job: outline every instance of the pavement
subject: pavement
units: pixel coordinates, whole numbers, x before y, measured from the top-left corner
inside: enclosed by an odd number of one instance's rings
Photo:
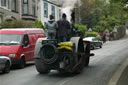
[[[109,82],[108,85],[128,85],[128,57],[121,65],[112,77]],[[127,34],[124,38],[128,38],[128,28],[126,31],[126,35]]]

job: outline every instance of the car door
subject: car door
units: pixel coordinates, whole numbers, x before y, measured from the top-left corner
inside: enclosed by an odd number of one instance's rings
[[[29,34],[29,38],[31,49],[30,47],[31,51],[31,55],[30,59],[33,60],[34,58],[34,50],[36,41],[36,37],[35,34],[31,34],[30,36]]]
[[[97,38],[93,38],[93,40],[95,47],[99,47],[100,45],[99,40]]]
[[[28,34],[24,35],[23,42],[22,43],[23,53],[27,62],[28,61],[30,60],[32,55],[31,52],[31,45],[30,44],[28,35],[26,35]]]
[[[96,39],[97,43],[97,47],[101,47],[102,43],[97,37]]]

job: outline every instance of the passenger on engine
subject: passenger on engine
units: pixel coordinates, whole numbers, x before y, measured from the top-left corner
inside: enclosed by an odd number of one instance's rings
[[[58,24],[58,28],[57,32],[58,42],[66,42],[67,40],[68,35],[68,31],[70,28],[70,23],[67,21],[66,17],[67,17],[65,13],[62,15],[62,19],[57,22]]]
[[[58,27],[58,26],[57,22],[54,20],[54,16],[52,15],[50,15],[50,20],[49,21],[45,23],[45,26],[48,32],[48,39],[56,39],[56,31]]]

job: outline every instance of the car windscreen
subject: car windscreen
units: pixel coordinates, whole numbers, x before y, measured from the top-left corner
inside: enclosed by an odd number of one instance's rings
[[[14,34],[0,34],[0,45],[20,45],[21,41],[22,35]]]
[[[98,40],[99,39],[93,38],[92,41],[97,42]]]

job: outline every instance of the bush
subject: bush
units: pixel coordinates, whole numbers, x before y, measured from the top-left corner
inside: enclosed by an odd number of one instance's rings
[[[80,30],[82,34],[81,34],[83,38],[85,35],[86,30],[87,32],[87,26],[85,25],[80,24],[76,24],[75,27],[79,30]]]
[[[36,20],[34,24],[34,27],[37,28],[42,28],[45,32],[46,30],[44,26],[40,20]]]
[[[1,28],[32,28],[33,26],[33,22],[29,21],[19,20],[13,20],[9,21],[5,21],[2,23],[1,24]]]

